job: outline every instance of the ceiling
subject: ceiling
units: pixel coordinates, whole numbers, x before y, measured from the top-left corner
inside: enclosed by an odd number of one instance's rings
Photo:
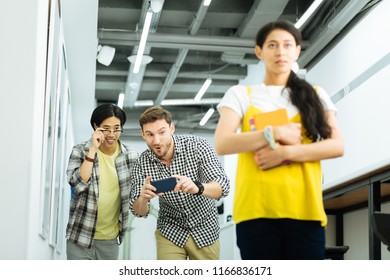
[[[96,83],[95,97],[98,104],[107,102],[116,103],[121,92],[125,93],[124,109],[128,117],[124,133],[125,137],[138,137],[139,133],[138,116],[150,105],[162,105],[173,113],[173,117],[177,130],[189,133],[203,132],[213,133],[219,116],[217,110],[205,126],[199,126],[199,121],[210,107],[216,106],[228,88],[247,76],[247,66],[259,62],[254,53],[254,39],[259,28],[269,21],[282,18],[295,23],[314,1],[306,0],[212,0],[210,6],[203,6],[203,0],[163,0],[162,11],[154,13],[144,53],[152,58],[151,62],[142,66],[137,74],[132,73],[134,64],[129,62],[128,57],[137,53],[146,12],[151,6],[151,0],[99,0],[98,19],[98,44],[114,47],[116,51],[112,62],[108,67],[96,62]],[[300,28],[304,42],[299,64],[303,68],[310,68],[346,31],[378,1],[360,0],[325,0],[309,20]],[[207,78],[212,78],[212,83],[200,101],[194,102],[194,97]]]

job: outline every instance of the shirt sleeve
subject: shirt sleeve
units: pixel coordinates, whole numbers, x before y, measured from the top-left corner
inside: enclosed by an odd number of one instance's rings
[[[231,87],[230,87],[225,94],[221,101],[217,106],[218,112],[223,107],[227,107],[231,109],[237,113],[240,117],[241,118],[243,118],[245,114],[249,107],[250,103],[249,96],[246,87],[242,85],[236,85]]]
[[[201,164],[199,171],[200,181],[207,183],[212,181],[217,182],[221,185],[222,191],[222,197],[226,197],[229,193],[230,189],[230,182],[215,151],[206,139],[201,138],[199,142],[198,152],[199,160]]]
[[[130,202],[130,210],[133,215],[137,217],[147,217],[149,213],[148,213],[144,216],[138,215],[134,210],[134,202],[140,197],[141,193],[141,189],[144,183],[145,178],[141,170],[140,162],[140,158],[138,158],[138,159],[134,164],[132,169],[131,178]]]
[[[74,194],[76,195],[79,193],[83,192],[87,189],[90,184],[91,179],[87,182],[84,182],[81,177],[80,174],[80,167],[83,162],[85,157],[85,153],[80,145],[78,145],[73,147],[72,152],[70,156],[68,165],[66,173],[67,173],[67,180],[70,185],[74,188]]]
[[[333,111],[337,112],[337,109],[335,105],[326,91],[322,87],[316,86],[315,88],[324,107],[325,111]]]

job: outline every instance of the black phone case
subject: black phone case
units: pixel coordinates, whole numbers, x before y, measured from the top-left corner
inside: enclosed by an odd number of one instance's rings
[[[164,179],[152,181],[149,183],[154,186],[156,189],[155,193],[161,193],[171,191],[173,190],[177,183],[176,178],[167,178],[165,179]]]

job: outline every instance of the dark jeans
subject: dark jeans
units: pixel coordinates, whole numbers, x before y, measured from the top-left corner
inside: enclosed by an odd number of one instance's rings
[[[324,259],[325,253],[325,231],[319,221],[304,221],[288,219],[257,219],[243,222],[236,225],[237,244],[240,250],[242,260],[315,260]]]

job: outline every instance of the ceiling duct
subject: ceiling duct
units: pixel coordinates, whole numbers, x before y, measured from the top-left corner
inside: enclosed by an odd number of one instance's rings
[[[249,39],[220,36],[200,36],[180,35],[172,34],[154,33],[148,35],[147,46],[152,47],[176,49],[180,49],[185,48],[189,50],[208,51],[219,51],[240,52],[248,54],[254,54],[254,38]],[[139,38],[138,34],[131,32],[119,32],[106,30],[104,31],[99,31],[99,42],[109,44],[128,46],[136,46],[139,42]]]
[[[233,64],[242,65],[240,66],[245,66],[249,64],[255,64],[259,63],[259,59],[255,57],[251,58],[245,58],[245,53],[231,52],[223,52],[221,56],[221,60],[228,63]]]
[[[240,38],[247,38],[253,41],[258,31],[262,26],[271,21],[278,19],[283,12],[289,0],[277,1],[259,0],[255,0],[251,8],[243,22],[239,27],[235,35]],[[238,64],[243,66],[249,64],[256,64],[260,61],[256,58],[245,58],[245,52],[224,52],[221,56],[221,60],[228,63],[234,64]],[[252,50],[252,54],[254,54],[254,47]]]
[[[326,28],[317,35],[316,38],[312,39],[313,43],[309,45],[307,49],[303,52],[298,60],[299,65],[305,68],[308,63],[318,55],[319,50],[324,49],[329,42],[357,15],[370,0],[364,0],[360,1],[349,1],[335,17],[327,24]]]
[[[159,93],[155,101],[155,105],[161,105],[161,102],[164,100],[172,86],[185,59],[188,53],[188,48],[181,48],[175,62],[172,66],[165,80],[164,84]],[[202,2],[199,7],[196,15],[189,29],[189,33],[191,36],[196,35],[202,23],[207,12],[209,6],[204,6]]]

